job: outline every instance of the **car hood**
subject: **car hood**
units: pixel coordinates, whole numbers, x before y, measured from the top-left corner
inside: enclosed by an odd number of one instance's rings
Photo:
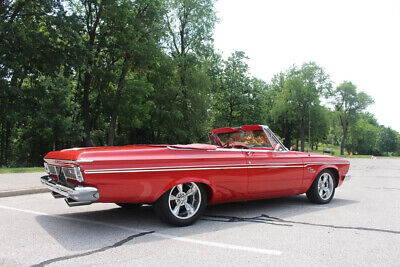
[[[296,154],[301,156],[305,158],[303,159],[310,159],[311,161],[320,160],[330,161],[341,162],[349,163],[349,160],[348,160],[344,158],[338,157],[322,154],[313,153],[303,152],[295,152]]]

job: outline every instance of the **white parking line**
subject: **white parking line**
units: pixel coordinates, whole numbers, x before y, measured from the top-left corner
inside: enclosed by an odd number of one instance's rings
[[[214,247],[236,250],[238,250],[257,253],[271,255],[281,255],[283,251],[267,249],[251,247],[236,245],[202,240],[182,237],[154,232],[152,235],[163,238],[168,239],[176,240],[178,241],[207,246]],[[16,208],[0,205],[0,208],[10,210],[32,214],[46,216],[56,218],[64,219],[73,221],[89,223],[104,226],[121,229],[123,230],[137,232],[146,232],[150,230],[146,229],[142,229],[122,226],[114,224],[102,222],[88,220],[86,219],[74,218],[61,215],[53,215],[41,212]]]

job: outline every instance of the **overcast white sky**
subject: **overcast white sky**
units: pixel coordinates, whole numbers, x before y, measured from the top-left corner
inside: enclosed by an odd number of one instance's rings
[[[372,96],[376,103],[367,110],[375,114],[379,122],[400,132],[400,1],[396,0],[357,1],[285,0],[266,1],[260,0],[219,0],[216,4],[218,15],[220,21],[215,30],[215,45],[225,58],[232,52],[236,50],[243,50],[250,58],[248,62],[252,75],[269,82],[274,74],[283,70],[294,64],[300,65],[304,62],[313,61],[324,67],[331,76],[335,86],[346,80],[351,81],[361,90]]]

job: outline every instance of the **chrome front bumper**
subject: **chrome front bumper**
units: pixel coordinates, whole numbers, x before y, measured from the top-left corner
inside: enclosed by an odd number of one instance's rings
[[[81,202],[90,203],[98,200],[99,198],[99,193],[97,189],[98,188],[91,187],[87,187],[79,186],[72,188],[56,183],[48,176],[45,176],[41,177],[41,182],[46,186],[53,192],[53,196],[55,196],[56,197],[54,193],[64,196],[67,200],[72,200],[77,202]]]
[[[351,174],[347,173],[344,178],[344,181],[348,181],[351,180]]]

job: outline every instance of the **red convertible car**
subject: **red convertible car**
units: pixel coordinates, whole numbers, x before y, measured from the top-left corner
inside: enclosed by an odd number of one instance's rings
[[[117,147],[101,147],[75,148],[49,152],[44,158],[47,175],[40,179],[50,190],[55,198],[64,198],[69,206],[85,205],[99,202],[115,203],[125,209],[146,204],[154,204],[155,210],[161,219],[171,224],[182,226],[195,222],[203,213],[207,204],[211,204],[286,196],[306,193],[311,202],[322,204],[330,202],[334,196],[335,188],[341,185],[343,181],[348,179],[349,161],[342,158],[287,150],[279,140],[267,126],[259,125],[247,125],[237,128],[230,127],[214,129],[209,134],[210,144],[166,145],[132,145]]]

